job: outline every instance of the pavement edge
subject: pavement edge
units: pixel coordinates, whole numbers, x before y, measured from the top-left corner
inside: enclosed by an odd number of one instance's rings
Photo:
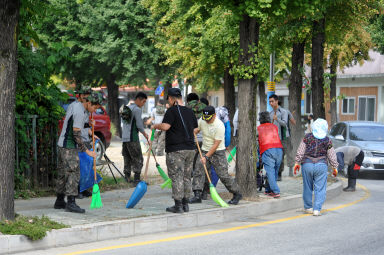
[[[185,214],[167,214],[126,220],[122,220],[89,224],[64,229],[48,231],[46,237],[38,241],[32,241],[25,236],[21,235],[0,235],[0,254],[5,254],[22,252],[34,250],[68,246],[77,244],[122,238],[138,235],[171,231],[185,228],[189,228],[227,222],[246,217],[252,217],[281,212],[302,207],[302,196],[299,194],[260,202],[252,202],[226,208],[218,208],[193,211]],[[342,182],[339,180],[327,187],[327,199],[331,199],[341,194],[342,190]]]

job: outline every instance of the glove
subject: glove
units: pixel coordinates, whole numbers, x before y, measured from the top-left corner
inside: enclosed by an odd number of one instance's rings
[[[300,165],[299,164],[295,164],[294,169],[294,174],[295,176],[297,172],[298,173],[300,170]]]
[[[355,163],[354,166],[353,170],[360,170],[360,167],[362,166],[360,166]]]
[[[338,173],[338,172],[336,168],[334,169],[333,170],[332,176],[336,177]]]

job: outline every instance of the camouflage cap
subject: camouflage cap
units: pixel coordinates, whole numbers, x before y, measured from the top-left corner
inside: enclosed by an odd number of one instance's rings
[[[93,104],[97,104],[101,105],[103,100],[102,95],[100,93],[96,92],[92,92],[87,98],[87,100]]]
[[[92,92],[92,91],[91,87],[87,86],[83,86],[75,92],[77,93],[75,94],[91,94]]]

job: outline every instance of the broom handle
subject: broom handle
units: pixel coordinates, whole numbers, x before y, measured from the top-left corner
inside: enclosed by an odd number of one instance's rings
[[[230,155],[236,164],[236,161],[230,150],[227,148],[226,147],[227,153],[228,151]]]
[[[147,178],[147,174],[149,165],[149,161],[152,149],[152,143],[151,141],[147,139],[147,141],[149,145],[149,149],[147,155],[147,159],[145,169],[143,180],[146,180]]]
[[[196,134],[194,132],[194,138],[195,136],[196,143],[199,153],[201,159],[203,158],[200,148],[197,138]],[[210,178],[205,164],[203,164],[205,171],[206,174],[209,182],[210,184],[212,183]]]
[[[94,129],[94,123],[93,112],[91,115],[91,120],[92,124],[91,122],[92,130],[92,136],[93,150],[95,153],[95,146]],[[97,181],[96,170],[96,157],[93,157],[93,162],[94,178],[95,182]]]

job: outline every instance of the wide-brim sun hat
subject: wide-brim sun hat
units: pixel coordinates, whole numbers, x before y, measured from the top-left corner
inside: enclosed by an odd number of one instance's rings
[[[328,124],[326,120],[321,118],[316,119],[311,126],[312,130],[312,133],[314,137],[318,139],[322,139],[326,137],[328,129]]]

